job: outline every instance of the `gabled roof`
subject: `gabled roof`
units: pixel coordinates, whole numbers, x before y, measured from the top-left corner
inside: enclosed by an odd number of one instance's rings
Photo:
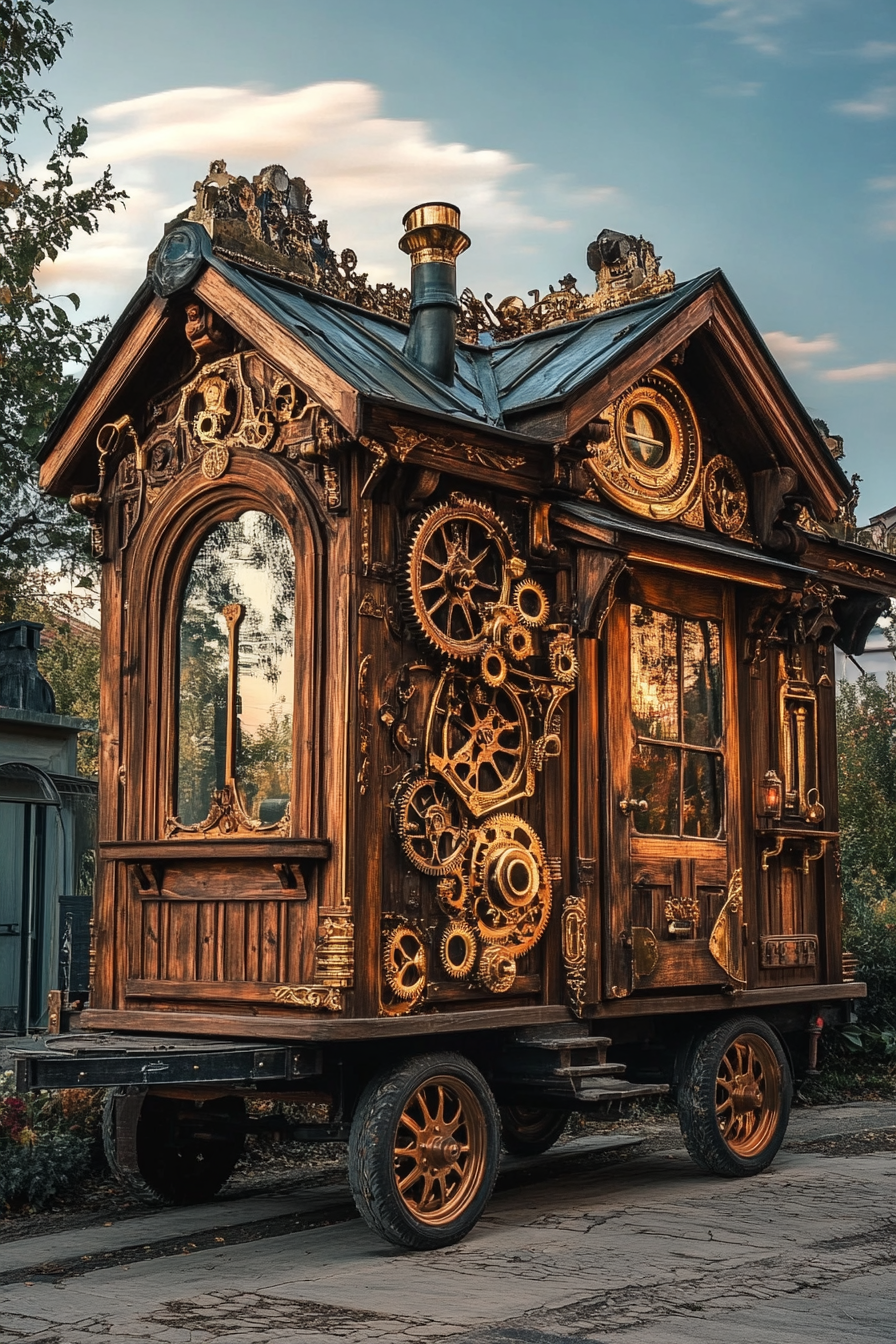
[[[457,346],[454,384],[449,387],[404,356],[407,325],[275,275],[218,257],[203,226],[183,220],[178,226],[184,253],[176,280],[145,282],[113,328],[71,399],[49,431],[39,457],[44,485],[63,494],[95,479],[95,435],[116,400],[121,402],[137,369],[157,343],[170,337],[181,306],[167,303],[168,296],[194,291],[278,367],[289,373],[328,408],[351,434],[364,433],[367,408],[421,414],[494,436],[545,444],[570,437],[630,385],[697,331],[708,326],[757,424],[763,417],[774,457],[793,464],[818,495],[822,517],[832,517],[850,486],[720,270],[708,272],[658,297],[496,344]]]

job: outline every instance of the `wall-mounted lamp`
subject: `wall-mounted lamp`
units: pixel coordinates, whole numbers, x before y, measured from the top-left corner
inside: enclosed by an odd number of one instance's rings
[[[783,786],[781,779],[773,769],[769,769],[763,777],[760,788],[760,815],[769,820],[779,820],[782,812]]]

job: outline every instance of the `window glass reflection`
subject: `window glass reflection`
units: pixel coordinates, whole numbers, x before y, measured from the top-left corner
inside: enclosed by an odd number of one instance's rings
[[[182,825],[200,824],[209,814],[213,791],[234,783],[248,818],[259,824],[274,824],[284,815],[289,801],[292,764],[292,713],[294,683],[295,563],[289,539],[277,520],[264,513],[251,511],[216,526],[206,537],[193,562],[184,593],[180,627],[177,810]]]
[[[679,805],[680,785],[679,781],[680,753],[675,749],[639,743],[632,756],[631,779],[633,799],[646,800],[648,807],[646,811],[635,809],[632,813],[635,829],[641,833],[660,835],[679,835]]]
[[[721,683],[721,641],[719,624],[710,620],[683,620],[682,625],[682,666],[681,671],[684,717],[684,741],[701,746],[719,746],[721,737],[722,688]]]
[[[683,778],[683,834],[696,837],[709,838],[719,838],[722,825],[722,801],[723,797],[722,758],[715,754],[687,751],[684,755]]]
[[[679,705],[677,637],[677,623],[675,617],[634,604],[631,610],[631,692],[633,721],[637,733],[644,736],[673,741],[678,739]]]

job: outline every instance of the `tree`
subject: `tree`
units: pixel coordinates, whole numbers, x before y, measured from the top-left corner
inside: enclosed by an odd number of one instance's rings
[[[0,614],[8,619],[18,598],[29,591],[28,576],[54,562],[66,569],[74,582],[90,587],[92,568],[83,525],[62,501],[43,495],[38,489],[35,449],[77,382],[68,369],[92,357],[109,324],[105,318],[75,321],[63,303],[78,311],[78,295],[49,295],[40,290],[37,272],[43,263],[54,261],[78,233],[94,234],[102,211],[111,210],[126,194],[113,186],[109,167],[91,186],[74,188],[73,167],[85,154],[87,123],[80,117],[67,126],[53,93],[39,86],[43,75],[59,58],[72,27],[57,23],[49,12],[54,1],[0,0],[0,484]],[[39,177],[31,175],[15,144],[32,118],[40,119],[51,141],[46,164]]]

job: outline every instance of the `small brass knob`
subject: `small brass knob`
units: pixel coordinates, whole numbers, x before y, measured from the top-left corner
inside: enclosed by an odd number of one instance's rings
[[[649,804],[646,799],[624,798],[619,800],[619,807],[624,815],[628,815],[634,812],[639,812],[643,813],[648,810]]]

